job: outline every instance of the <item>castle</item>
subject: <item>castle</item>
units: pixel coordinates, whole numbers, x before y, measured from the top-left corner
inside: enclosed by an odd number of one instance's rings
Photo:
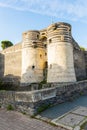
[[[48,83],[70,83],[75,82],[79,80],[83,80],[87,78],[87,52],[81,50],[78,44],[73,38],[71,32],[71,25],[67,23],[59,22],[57,23],[51,24],[51,25],[44,29],[39,31],[35,30],[31,30],[23,33],[22,38],[22,42],[19,43],[0,52],[0,78],[5,82],[17,84],[20,84],[20,86],[26,86],[32,83],[39,83],[43,81],[45,81]]]

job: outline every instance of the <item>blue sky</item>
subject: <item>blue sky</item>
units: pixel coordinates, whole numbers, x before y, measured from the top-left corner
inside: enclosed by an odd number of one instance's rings
[[[5,40],[9,40],[11,41],[15,44],[21,41],[22,39],[22,33],[28,30],[35,29],[35,30],[39,30],[44,28],[48,26],[53,22],[67,22],[71,24],[72,26],[72,34],[74,38],[79,44],[79,45],[84,47],[87,48],[87,0],[0,0],[0,41]]]

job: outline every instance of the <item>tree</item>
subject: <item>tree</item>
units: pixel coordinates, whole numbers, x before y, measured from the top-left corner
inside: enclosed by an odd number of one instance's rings
[[[2,49],[5,49],[11,46],[13,46],[13,43],[11,41],[3,40],[5,41],[1,41],[1,45]]]
[[[83,51],[87,50],[83,47],[81,46],[80,46],[80,49]]]

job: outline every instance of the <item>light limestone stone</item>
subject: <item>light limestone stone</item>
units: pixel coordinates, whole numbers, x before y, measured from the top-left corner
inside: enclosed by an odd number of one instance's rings
[[[35,37],[40,34],[36,31],[30,31],[32,32],[27,32],[23,39],[22,58],[22,74],[21,83],[34,83],[41,82],[43,79],[43,72],[44,64],[45,54],[43,46],[40,47],[39,44],[42,44],[38,41],[38,37]],[[37,41],[34,41],[35,40]]]
[[[75,82],[76,80],[75,72],[74,68],[73,53],[73,47],[71,41],[71,32],[69,30],[69,25],[58,24],[55,30],[54,29],[54,25],[53,25],[49,27],[48,28],[48,45],[47,49],[48,55],[48,71],[47,82]]]
[[[18,81],[26,86],[32,83],[38,83],[44,80],[48,82],[48,83],[55,82],[59,83],[72,82],[76,82],[76,76],[77,70],[75,73],[74,61],[75,60],[76,60],[80,57],[75,57],[75,59],[73,60],[73,47],[71,31],[71,27],[69,24],[60,22],[62,23],[56,23],[51,25],[47,28],[43,30],[38,31],[36,30],[28,31],[23,33],[22,44],[19,44],[8,48],[2,51],[0,55],[1,62],[0,65],[1,70],[0,71],[0,76],[3,77],[4,77],[9,81],[8,77],[12,80],[10,81],[16,83],[14,79],[19,79]],[[85,66],[83,66],[83,67],[85,71]],[[80,72],[81,68],[80,70],[79,68],[79,74]]]
[[[66,113],[63,115],[57,118],[52,120],[53,123],[59,126],[66,128],[70,130],[80,130],[80,126],[82,126],[87,120],[87,114],[86,116],[87,112],[87,107],[83,107],[79,106],[81,107],[75,108],[75,109],[70,111],[67,113]]]

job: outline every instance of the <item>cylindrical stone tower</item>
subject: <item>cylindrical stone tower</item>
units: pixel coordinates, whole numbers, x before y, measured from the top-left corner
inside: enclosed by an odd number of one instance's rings
[[[44,48],[43,44],[40,42],[39,37],[39,31],[37,31],[33,30],[35,31],[30,31],[23,33],[22,51],[22,70],[21,81],[21,85],[28,85],[30,83],[37,83],[42,81],[43,80],[43,76],[44,60],[44,54],[45,56]]]
[[[47,28],[47,35],[48,41],[47,45],[48,59],[48,71],[47,82],[59,82],[57,83],[66,82],[75,82],[76,80],[75,72],[74,68],[73,53],[72,39],[71,32],[71,28],[70,24],[65,23],[61,22],[62,23],[57,23],[53,24]]]

